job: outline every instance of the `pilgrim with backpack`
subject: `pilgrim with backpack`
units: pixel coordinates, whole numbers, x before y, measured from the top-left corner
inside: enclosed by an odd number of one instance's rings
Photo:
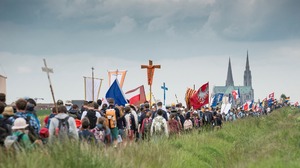
[[[49,129],[49,142],[53,142],[56,140],[60,140],[58,141],[73,139],[78,140],[78,134],[75,121],[74,118],[67,115],[67,110],[65,106],[59,106],[58,109],[58,113],[56,116],[51,119]]]

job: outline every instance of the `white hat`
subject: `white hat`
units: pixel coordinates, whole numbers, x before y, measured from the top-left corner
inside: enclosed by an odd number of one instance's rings
[[[14,122],[12,128],[13,130],[18,129],[23,129],[27,127],[28,125],[27,123],[26,125],[26,120],[23,118],[17,118]]]

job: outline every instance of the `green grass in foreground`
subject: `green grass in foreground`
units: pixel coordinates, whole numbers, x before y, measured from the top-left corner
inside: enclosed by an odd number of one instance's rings
[[[180,138],[174,139],[163,140],[156,142],[134,144],[121,149],[108,148],[106,150],[92,146],[73,144],[60,144],[50,147],[20,153],[13,157],[0,153],[0,167],[100,167],[157,167],[161,168],[168,167],[243,167],[299,167],[300,163],[300,113],[299,109],[292,109],[288,107],[275,111],[270,115],[258,118],[249,118],[230,123],[226,123],[221,131],[204,132],[198,133],[198,130],[188,134],[182,135]]]

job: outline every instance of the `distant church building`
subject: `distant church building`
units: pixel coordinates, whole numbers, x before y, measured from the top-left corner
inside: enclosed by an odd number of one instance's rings
[[[245,68],[244,75],[244,86],[235,86],[234,84],[231,66],[231,62],[229,58],[229,62],[227,75],[226,84],[225,86],[215,86],[213,89],[213,95],[219,93],[223,93],[224,95],[224,97],[229,97],[229,95],[231,95],[233,90],[238,90],[239,88],[240,94],[240,100],[238,101],[238,105],[240,105],[247,101],[248,100],[254,100],[254,91],[252,87],[252,79],[249,62],[248,51],[247,51],[246,70]]]

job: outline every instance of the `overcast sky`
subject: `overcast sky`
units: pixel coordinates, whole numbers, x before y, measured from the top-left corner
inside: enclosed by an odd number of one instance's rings
[[[108,77],[107,70],[123,69],[128,71],[123,88],[124,92],[143,84],[148,92],[146,70],[140,68],[140,64],[148,64],[149,59],[153,60],[154,64],[160,64],[162,68],[155,71],[153,86],[153,93],[157,99],[163,99],[163,91],[160,87],[164,81],[169,89],[167,93],[167,103],[176,102],[175,94],[177,94],[179,101],[183,102],[186,88],[195,85],[197,89],[206,82],[210,81],[210,90],[215,86],[225,85],[229,56],[231,60],[235,85],[243,85],[243,74],[245,69],[247,49],[249,53],[250,68],[252,73],[252,82],[255,93],[255,100],[265,98],[270,92],[275,92],[275,97],[279,98],[282,93],[291,96],[291,101],[300,101],[299,79],[300,69],[300,0],[294,0],[186,0],[42,0],[0,0],[0,74],[7,76],[7,96],[8,102],[14,101],[18,98],[26,96],[31,97],[44,98],[44,102],[51,102],[51,94],[46,74],[42,72],[43,58],[46,58],[49,67],[53,68],[55,72],[51,76],[56,99],[68,100],[84,98],[84,89],[83,76],[91,76],[91,67],[95,67],[95,77],[104,79],[100,93],[100,97],[104,97],[108,87]]]

